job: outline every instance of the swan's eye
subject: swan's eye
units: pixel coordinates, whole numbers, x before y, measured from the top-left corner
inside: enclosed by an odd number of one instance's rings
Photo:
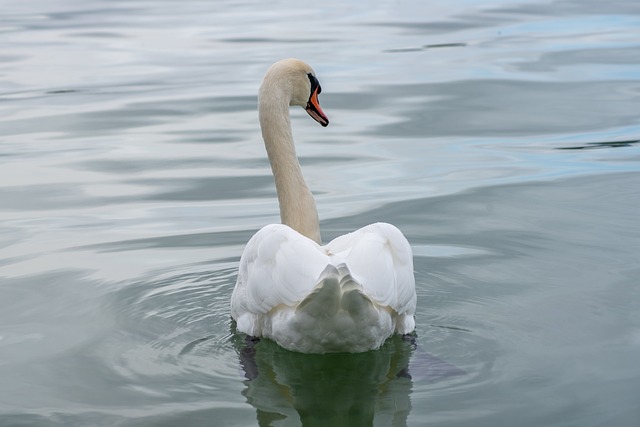
[[[317,88],[317,93],[320,94],[321,92],[321,88],[319,83],[316,77],[310,73],[308,73],[308,75],[311,85],[311,91],[310,95],[313,95],[314,92]]]

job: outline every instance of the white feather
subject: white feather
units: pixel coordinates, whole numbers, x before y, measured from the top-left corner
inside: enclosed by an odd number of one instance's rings
[[[268,225],[258,231],[248,243],[241,258],[237,283],[232,296],[231,312],[240,332],[273,339],[285,348],[306,353],[344,352],[360,352],[378,348],[393,333],[405,334],[413,331],[416,298],[411,247],[398,229],[390,224],[376,223],[339,237],[323,247],[285,225],[277,224]],[[317,299],[318,303],[311,310],[307,307]]]

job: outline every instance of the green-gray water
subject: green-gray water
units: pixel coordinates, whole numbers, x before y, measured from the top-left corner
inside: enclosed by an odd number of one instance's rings
[[[364,2],[102,1],[2,2],[0,57],[0,426],[497,426],[633,426],[640,420],[640,224],[640,6],[637,1],[394,1]],[[418,300],[416,341],[390,339],[380,351],[358,355],[307,356],[286,352],[270,342],[251,343],[232,332],[228,306],[243,245],[260,226],[279,221],[276,196],[257,121],[255,93],[269,64],[284,57],[299,57],[314,66],[323,88],[321,103],[332,124],[324,130],[302,111],[293,111],[294,133],[305,176],[317,199],[324,241],[374,221],[392,222],[404,232],[414,249]]]

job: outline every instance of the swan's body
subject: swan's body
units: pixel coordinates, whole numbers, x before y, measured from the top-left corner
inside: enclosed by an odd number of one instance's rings
[[[305,182],[295,153],[289,116],[289,105],[300,105],[324,127],[329,123],[318,103],[317,96],[321,90],[313,70],[301,61],[291,59],[276,62],[266,74],[259,95],[259,110],[262,132],[275,180],[279,200],[282,224],[266,225],[250,239],[241,257],[238,278],[231,300],[231,314],[236,321],[238,330],[253,336],[271,338],[284,348],[305,353],[361,352],[379,348],[393,333],[406,334],[414,331],[416,299],[412,254],[409,243],[396,227],[385,223],[376,223],[337,238],[321,247],[318,216],[314,200]]]

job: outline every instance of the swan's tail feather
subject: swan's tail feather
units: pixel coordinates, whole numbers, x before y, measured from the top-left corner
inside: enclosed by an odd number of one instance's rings
[[[327,267],[320,276],[318,282],[311,293],[310,293],[296,306],[296,313],[303,312],[315,317],[331,316],[337,312],[340,299],[340,286],[335,267],[331,266]]]
[[[316,318],[321,317],[330,317],[341,311],[347,312],[351,318],[360,318],[375,314],[374,304],[368,296],[364,294],[362,287],[352,276],[346,265],[340,263],[337,267],[329,264],[321,274],[312,292],[296,306],[296,313],[302,312]]]

